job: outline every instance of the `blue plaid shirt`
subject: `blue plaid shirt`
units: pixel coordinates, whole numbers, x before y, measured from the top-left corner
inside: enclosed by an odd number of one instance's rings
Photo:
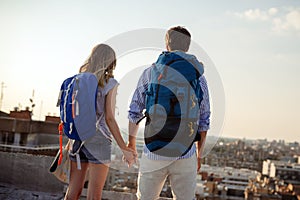
[[[146,107],[145,102],[146,96],[146,92],[148,89],[148,85],[150,81],[151,67],[149,67],[143,72],[138,82],[137,87],[133,95],[129,110],[128,118],[131,123],[136,123],[144,116],[143,111]],[[208,90],[207,81],[203,75],[199,78],[201,87],[203,91],[203,99],[200,106],[200,111],[198,123],[199,131],[206,131],[209,129],[210,121],[210,113],[211,115],[210,109],[209,94]],[[160,156],[149,151],[145,144],[144,147],[144,153],[149,159],[156,160],[175,160],[179,159],[190,158],[196,151],[196,145],[194,144],[188,153],[183,156],[177,158]]]

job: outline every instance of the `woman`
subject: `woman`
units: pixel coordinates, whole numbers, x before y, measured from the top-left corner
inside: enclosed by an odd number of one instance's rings
[[[114,116],[116,97],[118,82],[113,77],[113,71],[116,65],[116,58],[114,50],[109,46],[105,44],[99,44],[93,48],[93,49],[85,64],[80,68],[80,72],[90,72],[95,74],[99,81],[98,84],[99,84],[97,96],[97,122],[98,134],[84,143],[79,152],[81,169],[77,169],[76,159],[75,155],[70,154],[71,164],[69,187],[68,188],[65,196],[65,200],[75,200],[79,198],[81,194],[85,181],[86,174],[88,169],[88,182],[89,182],[87,195],[87,199],[100,200],[102,195],[102,191],[109,169],[109,164],[111,160],[111,144],[112,140],[111,135],[112,135],[121,149],[128,164],[131,165],[134,161],[136,156],[135,152],[127,147],[122,137],[117,123]],[[81,146],[79,140],[70,145],[73,152]]]

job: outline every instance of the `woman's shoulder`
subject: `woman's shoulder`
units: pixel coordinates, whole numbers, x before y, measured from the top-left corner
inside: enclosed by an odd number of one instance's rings
[[[106,94],[117,85],[119,84],[117,80],[114,78],[109,78],[109,79],[105,85],[104,88]]]
[[[109,78],[109,79],[106,85],[114,85],[118,84],[118,81],[114,78]]]

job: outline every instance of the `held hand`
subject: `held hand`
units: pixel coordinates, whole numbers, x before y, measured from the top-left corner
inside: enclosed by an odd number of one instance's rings
[[[130,141],[127,145],[127,147],[135,151],[137,155],[136,146],[133,144],[131,144]]]
[[[138,154],[136,149],[136,145],[129,142],[127,145],[127,147],[133,150],[135,155],[135,160],[136,162],[138,158]]]
[[[127,149],[122,149],[123,155],[123,159],[128,165],[129,168],[131,165],[135,163],[137,156],[136,151],[128,147],[125,148]]]

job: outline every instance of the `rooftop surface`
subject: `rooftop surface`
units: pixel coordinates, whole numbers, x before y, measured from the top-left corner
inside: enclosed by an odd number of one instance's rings
[[[3,200],[15,200],[19,199],[26,200],[62,200],[64,196],[64,193],[52,193],[43,192],[27,190],[3,183],[0,183],[0,199]],[[102,200],[136,200],[135,194],[129,193],[118,192],[108,191],[103,191],[103,195]],[[83,192],[82,196],[79,200],[86,200],[86,195],[85,197],[86,192],[84,189]],[[170,198],[161,198],[158,200],[170,200]]]

